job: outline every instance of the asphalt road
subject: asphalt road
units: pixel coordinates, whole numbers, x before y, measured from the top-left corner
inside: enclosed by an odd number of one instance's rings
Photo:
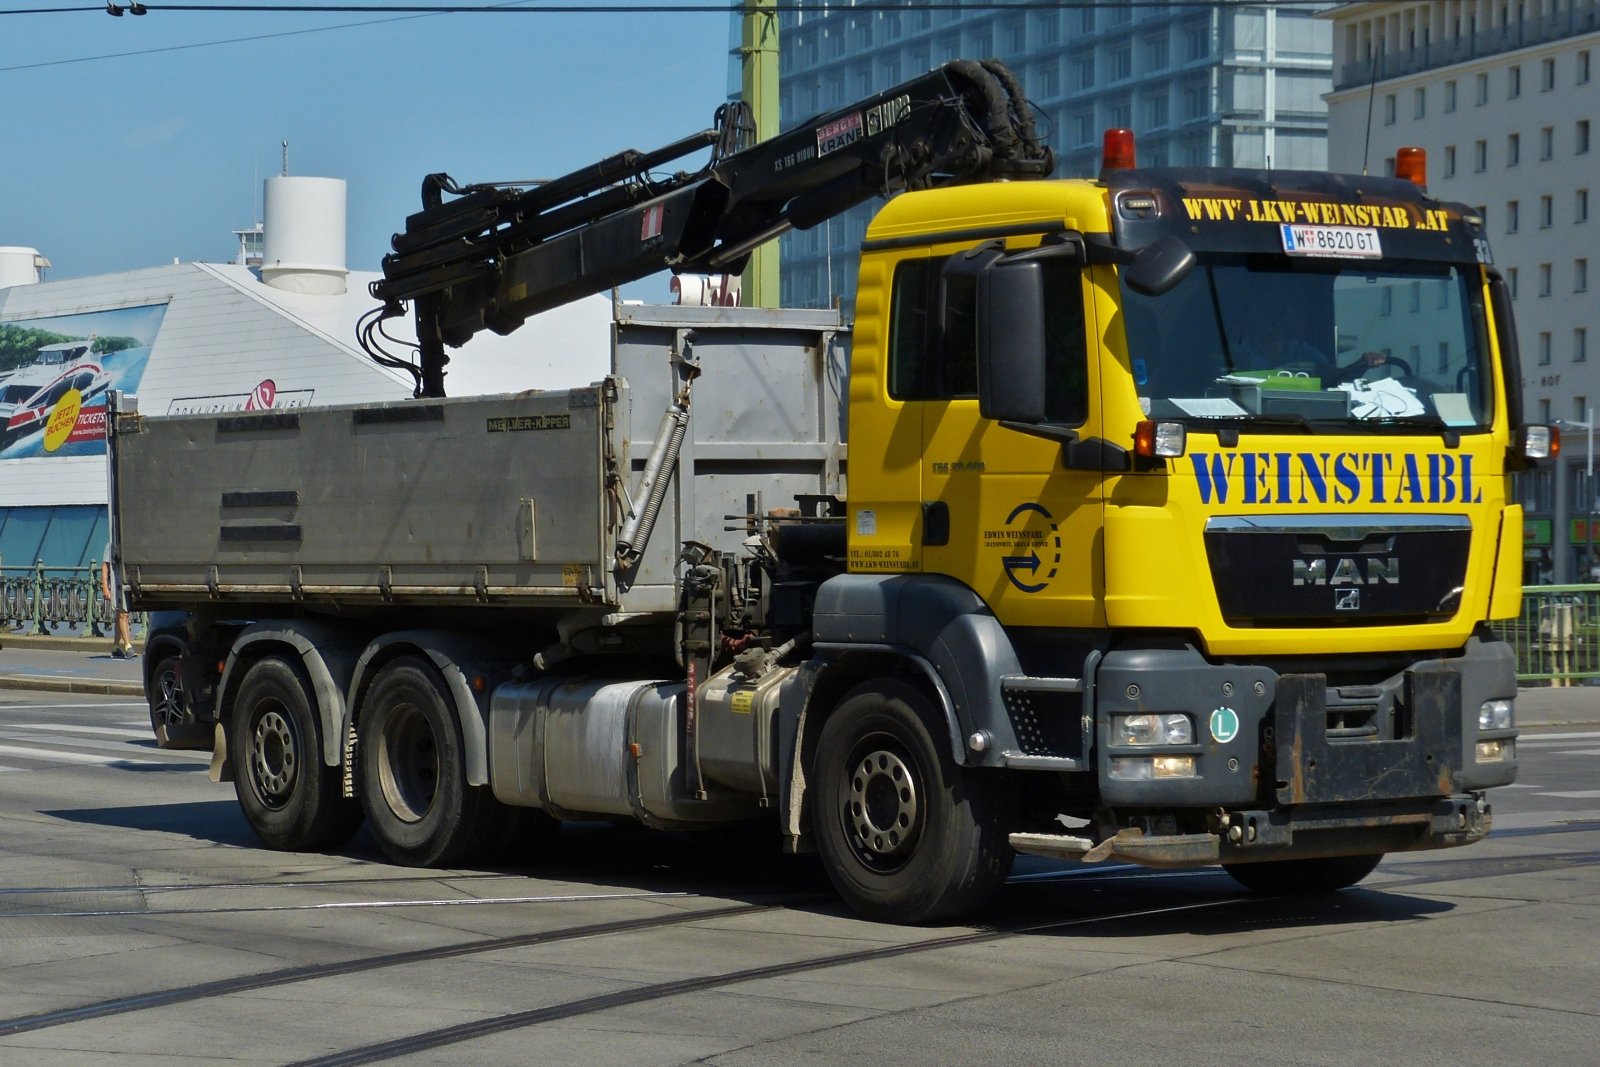
[[[156,750],[143,706],[125,699],[0,692],[0,1064],[342,1063],[635,1065],[1198,1064],[1593,1064],[1600,1054],[1600,724],[1526,730],[1520,783],[1492,794],[1496,832],[1471,849],[1391,857],[1359,888],[1316,900],[1251,898],[1220,871],[1170,872],[1025,861],[982,926],[910,929],[864,923],[840,907],[813,857],[784,857],[767,833],[677,835],[606,826],[568,826],[550,854],[506,867],[430,873],[386,865],[364,833],[337,855],[272,853],[255,845],[228,787],[207,782],[205,754]]]

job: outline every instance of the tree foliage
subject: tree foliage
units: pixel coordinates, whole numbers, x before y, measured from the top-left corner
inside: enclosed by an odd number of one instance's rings
[[[15,325],[0,323],[0,373],[5,373],[35,361],[39,347],[85,339],[41,329],[20,327]],[[126,336],[104,336],[95,338],[91,351],[97,355],[104,355],[142,346],[138,338]]]

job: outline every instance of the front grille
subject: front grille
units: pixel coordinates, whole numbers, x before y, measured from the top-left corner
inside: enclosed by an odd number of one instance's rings
[[[1407,515],[1214,517],[1207,522],[1204,543],[1223,619],[1233,626],[1324,626],[1434,622],[1453,617],[1459,609],[1472,535],[1470,520],[1463,516]]]
[[[1027,755],[1075,759],[1083,758],[1082,694],[1078,692],[1016,689],[1007,687],[1003,689],[1004,701],[1021,751]]]

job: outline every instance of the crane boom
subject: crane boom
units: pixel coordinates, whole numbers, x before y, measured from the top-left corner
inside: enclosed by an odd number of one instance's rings
[[[370,292],[384,304],[362,322],[362,345],[376,360],[412,371],[419,396],[442,396],[446,346],[458,347],[484,329],[508,335],[533,314],[668,269],[676,273],[740,272],[753,249],[791,229],[808,229],[874,196],[960,183],[1048,177],[1055,161],[1036,133],[1026,96],[1010,70],[997,61],[956,60],[868,98],[816,117],[778,136],[754,145],[747,107],[728,103],[717,110],[716,126],[649,153],[629,150],[542,185],[457,185],[447,174],[428,175],[423,184],[423,210],[409,217]],[[416,365],[384,353],[372,334],[382,320],[402,315],[408,301],[415,313],[420,360]],[[656,167],[710,147],[710,161],[697,172],[655,177]]]

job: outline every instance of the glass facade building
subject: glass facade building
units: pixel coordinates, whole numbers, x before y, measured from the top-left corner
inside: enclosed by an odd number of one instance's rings
[[[1056,153],[1058,177],[1090,177],[1098,171],[1101,131],[1112,126],[1132,127],[1138,135],[1138,161],[1141,166],[1192,165],[1325,169],[1327,158],[1325,93],[1332,89],[1331,24],[1307,9],[1266,8],[1229,3],[1210,8],[1115,5],[1067,9],[956,10],[919,2],[903,11],[856,11],[850,6],[803,7],[781,15],[781,119],[784,130],[954,58],[1001,58],[1021,77]],[[811,230],[782,237],[782,301],[785,306],[826,307],[838,297],[848,310],[855,286],[856,259],[866,226],[882,203],[874,200]]]

